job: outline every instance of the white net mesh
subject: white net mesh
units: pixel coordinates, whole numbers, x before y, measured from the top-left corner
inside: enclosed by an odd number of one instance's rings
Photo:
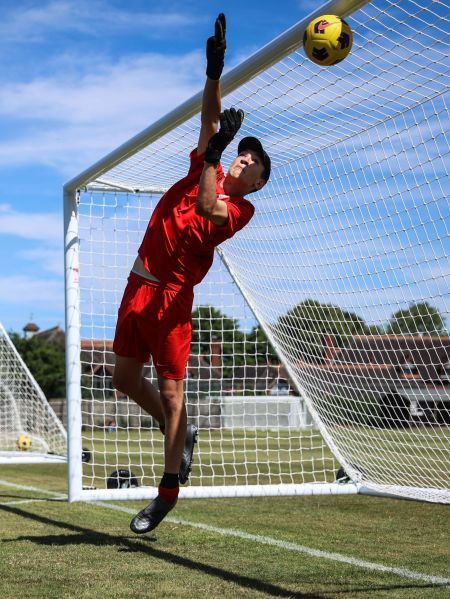
[[[193,315],[194,332],[185,386],[189,420],[200,427],[200,435],[190,482],[195,487],[218,487],[226,485],[300,484],[306,482],[332,482],[335,478],[337,465],[307,410],[304,400],[299,397],[288,374],[259,328],[252,313],[221,260],[216,257],[213,267],[203,282],[197,287]],[[114,471],[127,470],[135,476],[140,486],[157,486],[163,469],[163,438],[156,423],[133,402],[113,391],[111,379],[114,361],[112,346],[118,308],[129,271],[157,198],[143,194],[90,192],[81,194],[79,206],[80,245],[80,266],[82,361],[82,445],[91,452],[91,460],[83,465],[83,487],[103,489]],[[155,373],[149,364],[144,374],[156,384]]]
[[[0,322],[0,461],[17,462],[28,460],[36,454],[47,454],[66,455],[66,433],[60,421],[49,404],[42,391],[23,362],[2,324]],[[31,440],[31,446],[26,446],[26,451],[19,451],[18,440],[23,434]]]
[[[440,1],[376,0],[347,19],[355,34],[351,56],[334,67],[321,69],[305,59],[302,50],[295,51],[224,98],[223,106],[242,106],[246,113],[242,134],[260,136],[273,161],[271,182],[253,198],[257,212],[248,226],[220,249],[233,281],[217,283],[215,270],[197,292],[197,302],[213,307],[238,320],[244,331],[248,304],[279,354],[289,385],[301,394],[330,448],[351,476],[371,488],[434,501],[450,501],[450,407],[449,380],[450,344],[445,321],[449,311],[448,109],[450,76],[448,5]],[[143,194],[102,193],[82,193],[80,209],[81,239],[82,337],[93,340],[111,340],[126,273],[134,259],[152,204]],[[209,445],[193,479],[200,484],[255,482],[330,480],[335,466],[308,422],[306,432],[276,422],[261,433],[256,421],[233,431],[219,419],[202,437]],[[199,123],[197,115],[100,177],[112,185],[140,191],[168,187],[187,172],[189,151],[196,145]],[[156,476],[146,461],[161,453],[161,439],[136,431],[146,443],[133,446],[129,435],[115,448],[141,476]],[[248,349],[235,339],[230,358],[250,365]],[[284,410],[271,399],[261,403],[263,414],[279,414]],[[236,151],[236,141],[225,154],[225,169]],[[96,401],[105,401],[103,388],[95,392],[87,390]],[[221,402],[221,419],[233,403]],[[206,391],[210,407],[215,393]],[[228,271],[217,265],[223,277],[228,278]],[[192,401],[201,404],[199,391]],[[269,440],[275,439],[275,455]],[[303,464],[309,462],[306,478]]]

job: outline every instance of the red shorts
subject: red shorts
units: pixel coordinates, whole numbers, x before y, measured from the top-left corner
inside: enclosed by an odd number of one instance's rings
[[[134,273],[130,273],[119,310],[113,349],[116,354],[123,357],[131,357],[146,364],[151,356],[158,375],[165,378],[180,380],[184,378],[186,365],[189,357],[192,334],[192,316],[193,289],[154,282],[146,279]]]

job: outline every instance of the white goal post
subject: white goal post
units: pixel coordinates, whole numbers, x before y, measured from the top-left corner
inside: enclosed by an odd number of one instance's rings
[[[201,427],[192,478],[179,497],[220,497],[294,494],[373,493],[448,503],[450,499],[450,343],[446,322],[449,312],[449,221],[448,198],[450,69],[448,4],[430,0],[336,0],[324,4],[222,78],[223,106],[241,106],[246,114],[241,133],[260,137],[272,158],[271,182],[251,198],[257,210],[248,226],[218,248],[213,268],[197,289],[193,315],[194,335],[186,380],[188,416]],[[197,144],[201,92],[65,184],[66,333],[69,440],[69,500],[152,498],[163,467],[163,440],[154,422],[126,397],[117,396],[110,383],[114,364],[112,345],[118,305],[147,222],[162,192],[187,173],[189,152]],[[337,14],[347,19],[355,37],[350,57],[333,67],[321,68],[306,59],[301,47],[305,25],[319,14]],[[238,144],[236,139],[224,155],[225,170]],[[82,448],[89,451],[89,460],[82,462]],[[150,364],[145,373],[152,380],[154,373]]]
[[[43,392],[21,357],[2,324],[0,322],[0,463],[7,464],[66,462],[67,436],[64,427],[48,402]],[[32,445],[24,451],[18,448],[18,440],[23,435],[28,437]]]

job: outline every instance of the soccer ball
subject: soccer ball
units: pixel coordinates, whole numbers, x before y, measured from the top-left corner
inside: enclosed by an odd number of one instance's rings
[[[347,22],[335,15],[323,15],[311,21],[306,27],[303,38],[303,46],[307,57],[315,63],[322,66],[328,66],[336,64],[344,59],[349,53],[351,49],[353,39],[352,32]]]
[[[31,438],[24,434],[22,435],[21,435],[17,441],[17,445],[18,449],[22,451],[26,451],[30,449],[32,445],[32,443]]]

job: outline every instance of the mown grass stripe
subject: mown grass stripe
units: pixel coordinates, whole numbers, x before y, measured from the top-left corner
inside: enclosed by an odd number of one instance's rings
[[[15,488],[20,490],[34,492],[54,496],[58,496],[62,498],[67,498],[67,494],[38,488],[31,486],[19,485],[19,484],[0,479],[0,486]]]
[[[437,586],[450,587],[450,579],[439,577],[418,572],[405,568],[400,568],[377,563],[333,552],[329,552],[312,548],[295,543],[261,535],[257,535],[230,528],[222,528],[198,522],[192,522],[168,516],[165,521],[171,523],[203,530],[212,533],[237,538],[304,554],[320,559],[324,559],[348,564],[356,567],[388,574],[393,574],[405,578],[429,583]],[[17,484],[6,481],[0,479],[0,485],[7,486],[23,490],[27,490],[62,498],[66,497],[60,493]],[[107,502],[86,502],[86,504],[134,515],[136,510],[123,506]]]
[[[35,498],[37,499],[33,499],[13,500],[4,502],[0,502],[0,506],[7,506],[23,504],[32,503],[46,502],[50,500],[43,498]],[[58,499],[65,500],[67,499],[67,496],[63,497],[59,497]]]
[[[230,536],[271,546],[275,546],[282,549],[306,554],[316,558],[335,561],[374,571],[393,574],[406,578],[429,583],[435,585],[450,587],[450,579],[429,575],[404,568],[399,568],[348,556],[337,553],[319,550],[294,543],[265,536],[251,534],[244,531],[228,528],[222,528],[198,522],[192,522],[168,516],[165,520],[167,522],[180,525],[187,526],[226,536]],[[93,502],[99,507],[107,508],[135,515],[136,510],[115,504],[111,504],[106,502]]]

